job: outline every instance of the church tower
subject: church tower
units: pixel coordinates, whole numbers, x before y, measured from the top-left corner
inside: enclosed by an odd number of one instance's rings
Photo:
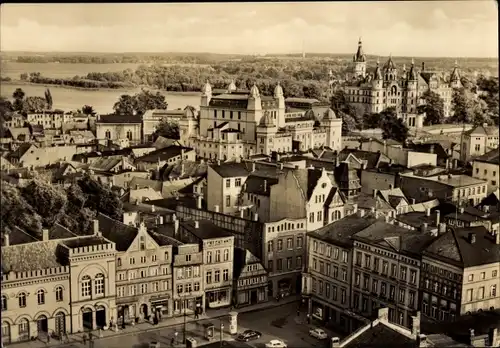
[[[358,43],[358,48],[356,53],[353,57],[353,61],[354,65],[353,69],[353,73],[356,78],[360,77],[364,78],[366,75],[366,58],[363,52],[362,43],[362,41],[360,37]]]
[[[450,87],[453,88],[461,88],[462,86],[461,79],[458,67],[458,63],[459,62],[455,61],[455,65],[451,75],[450,78]]]

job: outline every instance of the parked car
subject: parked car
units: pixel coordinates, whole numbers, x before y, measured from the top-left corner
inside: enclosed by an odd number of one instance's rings
[[[272,340],[268,343],[266,343],[265,347],[268,348],[287,348],[287,347],[286,343],[281,340],[275,339],[273,340]]]
[[[322,340],[327,338],[328,336],[325,331],[319,328],[314,328],[310,330],[309,331],[309,335],[315,338]]]
[[[259,339],[262,335],[260,332],[252,330],[246,330],[237,336],[237,340],[240,341],[247,342],[251,340]]]

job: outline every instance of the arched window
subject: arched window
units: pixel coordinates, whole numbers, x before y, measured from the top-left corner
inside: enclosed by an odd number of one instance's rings
[[[122,264],[122,262],[121,258],[118,258],[117,261],[117,266],[119,266],[119,268]]]
[[[56,286],[55,293],[56,297],[56,301],[59,302],[63,301],[63,290],[62,286],[58,286],[57,288]]]
[[[7,296],[3,295],[2,294],[1,303],[1,309],[2,311],[7,310],[8,306],[7,308]]]
[[[37,291],[37,300],[39,305],[41,305],[45,304],[45,291],[42,289],[41,289]]]
[[[110,130],[106,130],[105,135],[106,139],[111,139],[111,134]]]
[[[224,251],[224,261],[228,261],[229,259],[229,251],[230,250],[226,249]]]
[[[29,323],[28,319],[24,318],[22,319],[21,319],[18,326],[19,334],[19,339],[21,340],[25,340],[29,338]]]
[[[128,140],[132,140],[132,131],[128,130],[126,134],[126,136]]]
[[[90,276],[87,275],[83,277],[81,283],[81,296],[83,297],[87,297],[91,296],[91,280]]]
[[[18,295],[19,305],[19,307],[22,308],[26,307],[26,293],[23,292]]]
[[[104,276],[102,273],[98,273],[100,274],[97,274],[94,281],[95,285],[95,294],[98,295],[104,295]]]
[[[145,250],[145,238],[144,236],[140,236],[140,250]]]

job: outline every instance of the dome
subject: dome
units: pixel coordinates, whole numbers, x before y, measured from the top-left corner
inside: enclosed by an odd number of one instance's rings
[[[307,110],[304,114],[304,118],[306,118],[310,120],[316,120],[315,114],[313,110],[311,109]]]
[[[324,115],[323,120],[332,120],[337,118],[334,111],[330,108],[329,109],[325,111]]]
[[[283,95],[283,90],[281,86],[278,81],[278,83],[275,88],[274,91],[274,96],[275,98],[282,97]]]
[[[236,91],[237,88],[234,82],[234,80],[231,80],[231,82],[228,87],[228,91],[231,92]]]
[[[212,88],[209,82],[207,81],[202,90],[202,93],[206,95],[207,94],[211,94],[212,92]]]
[[[259,126],[264,127],[274,127],[275,125],[270,113],[268,112],[270,111],[265,111],[264,115],[261,119],[259,125]]]
[[[258,89],[256,85],[254,84],[251,89],[250,92],[250,97],[255,98],[261,97],[260,96],[260,94]]]

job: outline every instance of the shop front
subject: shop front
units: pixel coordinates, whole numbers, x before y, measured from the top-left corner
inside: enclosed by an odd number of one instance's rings
[[[152,313],[156,321],[160,321],[164,318],[171,316],[170,310],[169,308],[170,296],[168,295],[163,295],[161,296],[154,296],[150,298],[151,308]]]
[[[207,308],[218,308],[228,306],[231,304],[231,287],[227,287],[227,288],[218,289],[206,292],[206,302]]]
[[[267,284],[257,287],[249,288],[240,288],[236,290],[234,298],[235,304],[240,307],[264,302],[268,301]]]
[[[202,314],[202,310],[203,296],[198,297],[194,296],[192,297],[183,297],[174,299],[173,304],[173,311],[172,315],[176,316],[180,315],[189,314]]]
[[[311,298],[310,301],[309,312],[312,319],[319,325],[327,327],[331,327],[344,333],[349,334],[366,324],[369,320],[358,315],[346,309],[340,308],[325,302],[319,299],[315,299]]]

